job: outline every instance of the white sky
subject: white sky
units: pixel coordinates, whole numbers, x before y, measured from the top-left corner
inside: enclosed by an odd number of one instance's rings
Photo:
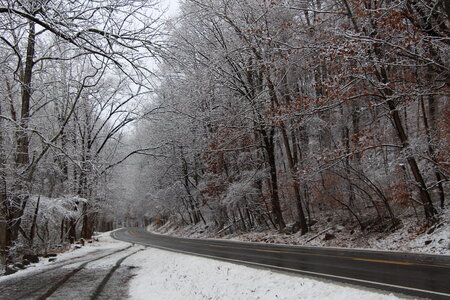
[[[178,11],[179,3],[178,5],[178,0],[159,0],[161,1],[161,5],[163,8],[167,7],[168,9],[167,13],[169,17],[174,16]]]

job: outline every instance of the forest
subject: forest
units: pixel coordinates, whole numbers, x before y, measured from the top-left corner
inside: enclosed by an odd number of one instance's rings
[[[405,218],[412,215],[418,227],[424,230],[438,223],[448,204],[449,182],[449,116],[450,2],[440,0],[181,0],[177,15],[169,17],[156,1],[108,0],[0,0],[0,249],[3,263],[27,252],[40,253],[72,243],[80,238],[89,239],[95,231],[105,231],[124,226],[143,226],[169,223],[215,233],[275,230],[281,233],[308,234],[320,218],[332,214],[336,222],[350,224],[362,232],[373,230],[393,231],[401,227]]]

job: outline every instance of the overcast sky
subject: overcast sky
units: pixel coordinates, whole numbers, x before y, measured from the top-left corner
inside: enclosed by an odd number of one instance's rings
[[[169,16],[172,16],[176,14],[178,10],[178,0],[161,0],[161,6],[164,7],[168,7],[168,12],[167,12]]]

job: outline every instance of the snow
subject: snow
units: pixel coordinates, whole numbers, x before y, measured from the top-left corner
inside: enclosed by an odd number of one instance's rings
[[[140,266],[130,284],[130,293],[131,299],[139,300],[154,299],[170,299],[175,300],[194,299],[301,299],[331,299],[335,300],[344,299],[390,300],[402,299],[395,295],[384,293],[326,281],[318,280],[296,275],[292,275],[244,266],[216,260],[150,248],[128,258],[125,262],[129,265]]]
[[[69,262],[78,258],[85,257],[104,251],[112,252],[112,251],[126,248],[131,245],[128,243],[115,240],[110,237],[110,231],[105,233],[102,233],[97,236],[98,242],[88,243],[81,248],[76,248],[74,244],[68,251],[57,255],[55,262],[48,262],[49,259],[40,257],[40,263],[32,264],[23,270],[20,270],[16,273],[6,276],[0,276],[0,285],[2,281],[29,275],[31,273],[43,271],[61,263]],[[102,260],[102,262],[105,266],[109,265],[108,260]],[[112,255],[111,260],[112,265],[117,259],[114,260],[114,256]],[[78,263],[80,264],[84,262],[81,260]],[[89,267],[94,264],[90,264]]]

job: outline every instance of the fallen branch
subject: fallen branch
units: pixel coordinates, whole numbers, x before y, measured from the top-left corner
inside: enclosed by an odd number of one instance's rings
[[[306,243],[307,243],[313,240],[324,233],[333,228],[331,227],[328,228],[320,232],[306,241]]]

